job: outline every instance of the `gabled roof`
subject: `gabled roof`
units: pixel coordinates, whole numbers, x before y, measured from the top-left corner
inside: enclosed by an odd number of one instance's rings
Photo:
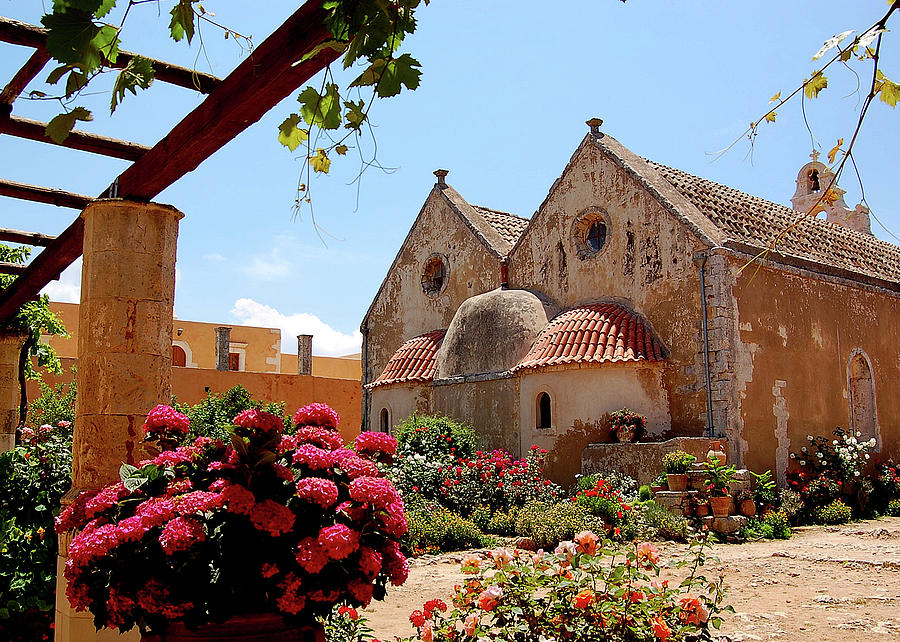
[[[763,250],[770,247],[780,254],[793,256],[890,281],[900,281],[900,247],[874,237],[819,218],[802,215],[792,209],[714,182],[647,160],[648,165],[660,174],[731,240],[746,244]],[[779,233],[798,221],[797,225],[781,238],[776,245],[772,245]]]
[[[510,370],[514,372],[525,369],[576,363],[593,363],[638,361],[657,362],[667,358],[667,351],[642,316],[619,304],[613,303],[597,303],[575,307],[556,316],[539,334],[532,347],[523,359]]]
[[[442,195],[450,206],[465,222],[470,228],[478,239],[482,241],[489,251],[499,259],[507,255],[529,222],[528,220],[508,213],[470,204],[454,189],[448,185],[444,185],[440,189]]]
[[[513,214],[492,209],[477,205],[472,205],[496,231],[509,246],[510,250],[529,223],[529,219],[524,218]]]
[[[380,376],[373,382],[365,386],[368,388],[395,383],[414,382],[425,382],[433,380],[436,369],[436,355],[446,333],[446,329],[439,329],[418,336],[408,340],[397,349],[388,362]]]

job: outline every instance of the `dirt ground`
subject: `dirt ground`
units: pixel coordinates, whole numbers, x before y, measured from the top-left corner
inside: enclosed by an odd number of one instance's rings
[[[807,527],[795,529],[793,538],[786,541],[768,541],[738,545],[716,545],[713,551],[725,573],[728,592],[727,602],[735,608],[736,615],[728,615],[722,628],[723,640],[742,642],[754,640],[783,640],[793,642],[849,642],[900,639],[900,518],[887,518],[835,527]],[[411,611],[420,607],[425,600],[437,597],[447,598],[453,586],[464,577],[458,570],[462,552],[412,560],[410,578],[404,586],[391,589],[385,602],[374,603],[366,612],[376,637],[382,640],[392,640],[395,635],[411,635],[414,631],[407,619]],[[667,542],[659,544],[660,551],[667,558],[686,554],[687,546]]]

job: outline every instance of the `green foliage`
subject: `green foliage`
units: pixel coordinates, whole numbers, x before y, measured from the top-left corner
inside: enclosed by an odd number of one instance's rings
[[[373,632],[365,617],[354,608],[345,604],[335,604],[331,612],[326,617],[318,619],[325,629],[325,639],[329,642],[371,642]]]
[[[691,531],[688,521],[681,515],[676,515],[667,508],[651,500],[633,506],[630,517],[636,520],[635,529],[640,537],[651,539],[662,539],[686,542]]]
[[[773,537],[776,539],[789,539],[792,534],[789,517],[782,511],[772,511],[765,513],[762,517],[762,521],[773,529]]]
[[[564,501],[553,504],[534,502],[525,505],[517,514],[515,530],[517,534],[532,539],[539,548],[549,549],[562,541],[571,539],[579,532],[589,530],[601,533],[607,530],[603,520],[591,514],[589,510],[570,501]]]
[[[755,486],[753,494],[753,499],[758,506],[774,506],[777,502],[777,487],[772,475],[771,469],[759,474],[749,471],[755,481]]]
[[[412,555],[485,547],[493,545],[494,540],[486,535],[470,520],[445,508],[434,505],[427,505],[408,511],[406,515],[409,529],[402,541],[403,550]]]
[[[887,514],[891,516],[900,517],[900,499],[893,499],[888,503],[887,510]]]
[[[138,88],[147,89],[153,83],[155,72],[150,60],[137,54],[129,61],[127,65],[117,76],[113,89],[111,98],[110,113],[114,112],[118,104],[124,97],[126,91],[130,91],[132,95],[136,95]]]
[[[399,448],[419,453],[431,458],[442,458],[450,456],[456,458],[474,456],[477,448],[477,439],[475,430],[470,426],[441,415],[423,415],[413,414],[395,427],[395,434]]]
[[[733,465],[726,465],[719,463],[718,458],[714,457],[711,460],[705,463],[706,471],[706,478],[704,482],[707,492],[712,496],[727,496],[729,493],[729,485],[733,480],[736,474],[736,467]]]
[[[34,425],[47,424],[56,425],[61,421],[74,422],[75,416],[76,388],[75,375],[75,368],[72,367],[73,380],[67,384],[57,384],[54,388],[42,381],[39,382],[41,396],[31,402],[29,412],[29,422]]]
[[[813,522],[819,524],[832,525],[846,523],[850,521],[852,517],[852,511],[850,507],[842,501],[838,499],[833,501],[827,505],[816,508],[813,514]]]
[[[284,419],[284,402],[268,403],[253,400],[250,393],[240,384],[220,394],[210,394],[198,404],[193,405],[173,403],[175,409],[187,415],[190,421],[190,431],[186,439],[190,441],[199,436],[206,436],[229,443],[231,439],[231,432],[234,427],[232,419],[241,412],[248,409],[259,409],[282,418],[287,429],[290,425],[289,421]]]
[[[692,464],[696,461],[696,457],[684,451],[678,450],[667,453],[663,458],[662,463],[664,471],[668,474],[686,474],[690,468]]]
[[[639,489],[638,498],[641,502],[652,501],[652,491],[648,485],[643,485]]]
[[[789,489],[783,489],[778,492],[778,501],[779,511],[786,515],[791,523],[795,523],[796,517],[800,514],[803,509],[803,502],[799,493]]]

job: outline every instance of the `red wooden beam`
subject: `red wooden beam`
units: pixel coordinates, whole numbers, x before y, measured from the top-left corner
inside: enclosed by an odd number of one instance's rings
[[[0,241],[6,241],[35,246],[48,246],[56,237],[54,236],[31,232],[22,231],[4,228],[0,228]]]
[[[92,197],[57,189],[49,188],[0,179],[0,196],[4,196],[81,210],[92,201]]]
[[[46,143],[55,144],[74,149],[131,161],[135,161],[148,151],[150,147],[131,142],[74,130],[69,135],[62,143],[57,143],[45,134],[46,123],[13,116],[6,119],[0,118],[0,133],[11,135]]]
[[[39,47],[18,71],[0,94],[0,105],[8,106],[8,111],[11,111],[11,105],[21,94],[27,86],[42,70],[49,60],[49,56],[43,47]]]
[[[310,59],[300,62],[302,55],[332,36],[324,25],[325,14],[318,0],[308,0],[216,87],[204,101],[171,130],[169,134],[120,175],[103,195],[148,201],[186,174],[252,124],[278,103],[337,57],[340,53],[327,47]],[[51,280],[81,255],[84,229],[80,216],[50,245],[32,260],[26,271],[6,290],[0,293],[0,321],[10,318],[24,302],[31,299]]]

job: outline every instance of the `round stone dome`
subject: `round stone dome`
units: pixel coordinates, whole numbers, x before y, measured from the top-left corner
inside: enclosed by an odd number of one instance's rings
[[[497,289],[468,299],[458,309],[447,331],[437,357],[436,379],[509,370],[523,358],[542,329],[547,325],[549,316],[546,304],[534,293],[524,290]]]

